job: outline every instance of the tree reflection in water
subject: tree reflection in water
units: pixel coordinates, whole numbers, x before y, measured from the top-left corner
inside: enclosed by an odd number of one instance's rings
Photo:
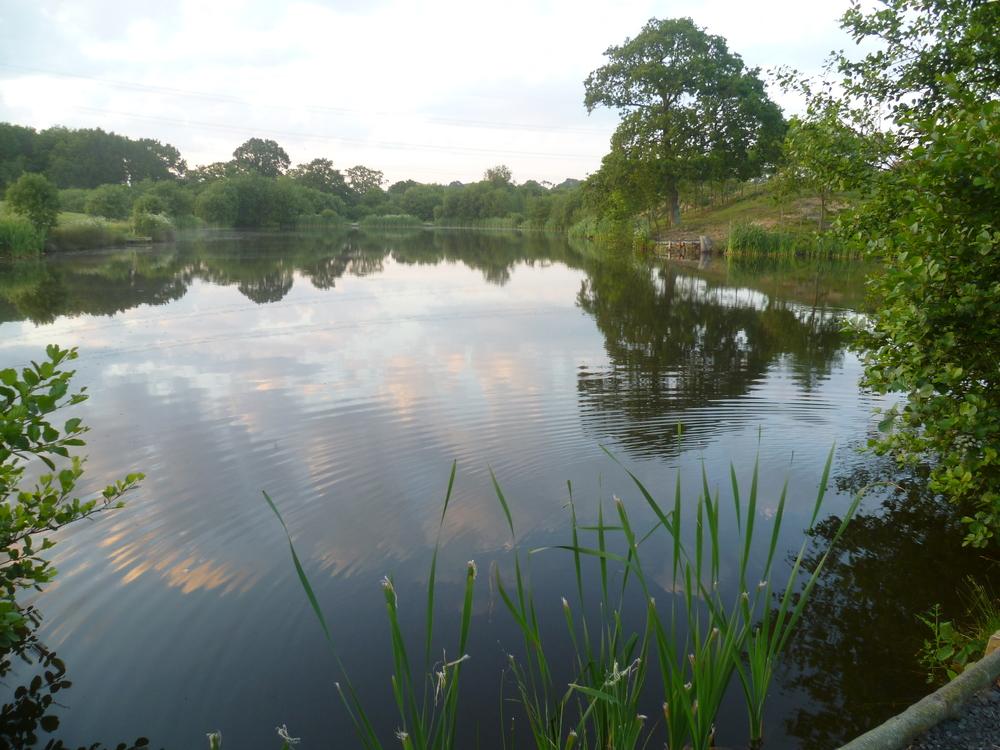
[[[866,455],[863,464],[837,480],[839,490],[852,493],[875,482],[891,483],[878,507],[856,516],[840,543],[841,556],[829,560],[813,593],[788,656],[790,664],[782,686],[804,692],[811,703],[787,720],[787,730],[809,750],[827,750],[877,725],[932,691],[916,656],[929,632],[915,618],[938,602],[946,612],[960,614],[963,610],[961,581],[968,575],[998,580],[998,560],[985,557],[983,551],[960,546],[964,531],[953,506],[927,490],[924,470],[901,474],[891,461]],[[830,517],[815,528],[814,563],[835,530],[839,519]]]
[[[0,707],[0,750],[20,750],[24,748],[43,748],[47,750],[70,750],[68,746],[55,736],[59,728],[58,709],[63,707],[59,702],[73,683],[68,679],[66,666],[56,654],[39,641],[36,632],[42,621],[40,613],[32,607],[26,613],[30,627],[22,640],[10,649],[0,651],[0,684],[10,689],[10,700]],[[139,738],[131,743],[119,743],[114,750],[148,750],[150,744],[146,738]],[[98,742],[78,750],[104,750],[105,746]]]
[[[604,368],[578,372],[578,387],[585,424],[599,435],[601,441],[613,439],[635,456],[653,458],[676,453],[676,422],[684,421],[686,447],[703,435],[714,435],[719,431],[718,414],[712,415],[712,425],[699,422],[698,410],[712,403],[745,396],[780,358],[787,357],[798,388],[807,393],[843,358],[843,311],[820,305],[808,306],[750,288],[718,283],[677,266],[650,267],[636,262],[629,256],[610,256],[587,265],[588,278],[582,282],[578,298],[579,307],[592,316],[603,335],[610,364]],[[732,430],[753,413],[733,408],[728,415],[725,427]]]

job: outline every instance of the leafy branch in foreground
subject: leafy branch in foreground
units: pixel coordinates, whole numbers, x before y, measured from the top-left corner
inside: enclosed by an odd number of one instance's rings
[[[56,544],[50,535],[66,525],[112,507],[121,507],[123,495],[137,486],[143,475],[132,473],[106,487],[97,498],[84,500],[74,496],[75,485],[83,473],[84,459],[71,454],[71,450],[85,445],[82,437],[88,430],[76,416],[67,420],[61,430],[50,421],[55,411],[86,401],[85,388],[71,394],[69,383],[75,371],[62,369],[65,364],[77,358],[77,350],[50,345],[45,349],[48,359],[40,363],[33,362],[19,372],[12,368],[0,370],[0,614],[0,648],[10,647],[22,637],[25,621],[23,613],[14,598],[19,590],[38,589],[53,578],[56,571],[41,554]],[[51,471],[41,475],[32,487],[21,487],[27,465],[34,459],[41,461]]]

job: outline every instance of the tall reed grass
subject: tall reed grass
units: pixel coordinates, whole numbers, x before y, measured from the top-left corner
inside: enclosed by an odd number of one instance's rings
[[[19,216],[0,216],[0,255],[5,255],[11,257],[27,257],[38,254],[43,250],[45,241],[45,234],[36,229],[28,220]]]
[[[91,218],[58,225],[50,231],[47,243],[54,251],[76,251],[101,248],[124,244],[130,236],[130,227],[127,221],[112,221],[96,218]]]
[[[637,492],[632,508],[615,496],[610,517],[599,504],[594,525],[580,524],[569,484],[569,538],[566,544],[526,550],[520,547],[510,506],[495,475],[491,481],[512,538],[511,570],[506,578],[496,567],[491,575],[500,600],[522,636],[522,651],[508,658],[515,702],[526,718],[534,747],[540,750],[627,750],[645,746],[657,732],[664,736],[667,750],[708,750],[715,747],[717,718],[725,694],[735,682],[742,688],[752,747],[762,747],[764,708],[774,673],[825,565],[858,508],[863,490],[845,511],[830,542],[810,571],[806,569],[807,535],[783,578],[776,569],[787,498],[787,481],[780,494],[768,529],[763,527],[756,461],[748,489],[741,489],[735,470],[730,468],[731,499],[726,504],[713,494],[703,467],[699,493],[693,507],[685,506],[679,473],[670,505],[662,503],[623,465]],[[396,736],[403,748],[445,750],[456,747],[461,672],[466,656],[477,570],[473,561],[467,567],[456,651],[434,663],[431,658],[438,552],[457,470],[453,463],[428,574],[424,654],[409,651],[399,621],[395,587],[390,577],[382,580],[393,661],[392,692],[401,727]],[[552,641],[547,638],[524,563],[539,554],[570,554],[575,574],[573,589],[561,600],[566,641],[572,652],[572,673],[568,679],[551,663]],[[372,750],[383,746],[338,657],[329,626],[285,527],[295,571],[344,677],[340,697],[364,748]],[[812,507],[810,529],[820,518],[833,455],[831,447]],[[722,581],[722,559],[736,537],[735,580]],[[670,575],[669,586],[655,576],[646,561],[652,554],[665,558]],[[659,709],[643,713],[642,703],[659,683]],[[637,506],[647,508],[653,521],[639,529]],[[280,512],[266,492],[265,498],[284,528]],[[515,747],[515,737],[502,734],[506,746]],[[755,567],[762,546],[766,544],[763,565]],[[497,730],[506,733],[503,715]]]
[[[787,258],[802,257],[847,259],[860,257],[831,232],[819,234],[814,232],[773,230],[751,222],[739,222],[731,225],[727,241],[726,252],[728,256],[746,258],[766,257]]]
[[[419,218],[415,216],[407,214],[390,214],[388,215],[371,215],[364,217],[360,220],[359,225],[364,228],[393,228],[418,227],[423,226],[424,222]]]

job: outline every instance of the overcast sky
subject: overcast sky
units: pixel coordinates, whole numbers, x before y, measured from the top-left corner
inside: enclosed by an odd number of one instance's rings
[[[481,2],[474,0],[411,2],[403,0],[314,0],[301,3],[263,0],[0,0],[0,120],[33,126],[100,127],[134,137],[151,137],[177,145],[191,166],[229,159],[235,147],[251,136],[277,139],[297,164],[323,155],[343,169],[359,163],[382,170],[390,182],[405,178],[438,182],[476,180],[492,164],[507,163],[516,181],[582,178],[598,167],[618,118],[605,110],[588,116],[583,106],[583,79],[603,62],[604,49],[636,34],[648,19],[689,16],[713,34],[723,35],[748,64],[766,69],[783,63],[816,72],[829,52],[853,44],[837,25],[848,0],[687,0],[603,2],[580,0]],[[787,110],[797,104],[772,93]]]

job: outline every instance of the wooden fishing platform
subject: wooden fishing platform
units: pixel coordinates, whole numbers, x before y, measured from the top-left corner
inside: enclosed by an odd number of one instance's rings
[[[713,250],[713,244],[711,239],[704,235],[675,238],[666,240],[659,240],[653,243],[653,249],[654,253],[670,258],[697,258],[703,255],[711,254]]]

